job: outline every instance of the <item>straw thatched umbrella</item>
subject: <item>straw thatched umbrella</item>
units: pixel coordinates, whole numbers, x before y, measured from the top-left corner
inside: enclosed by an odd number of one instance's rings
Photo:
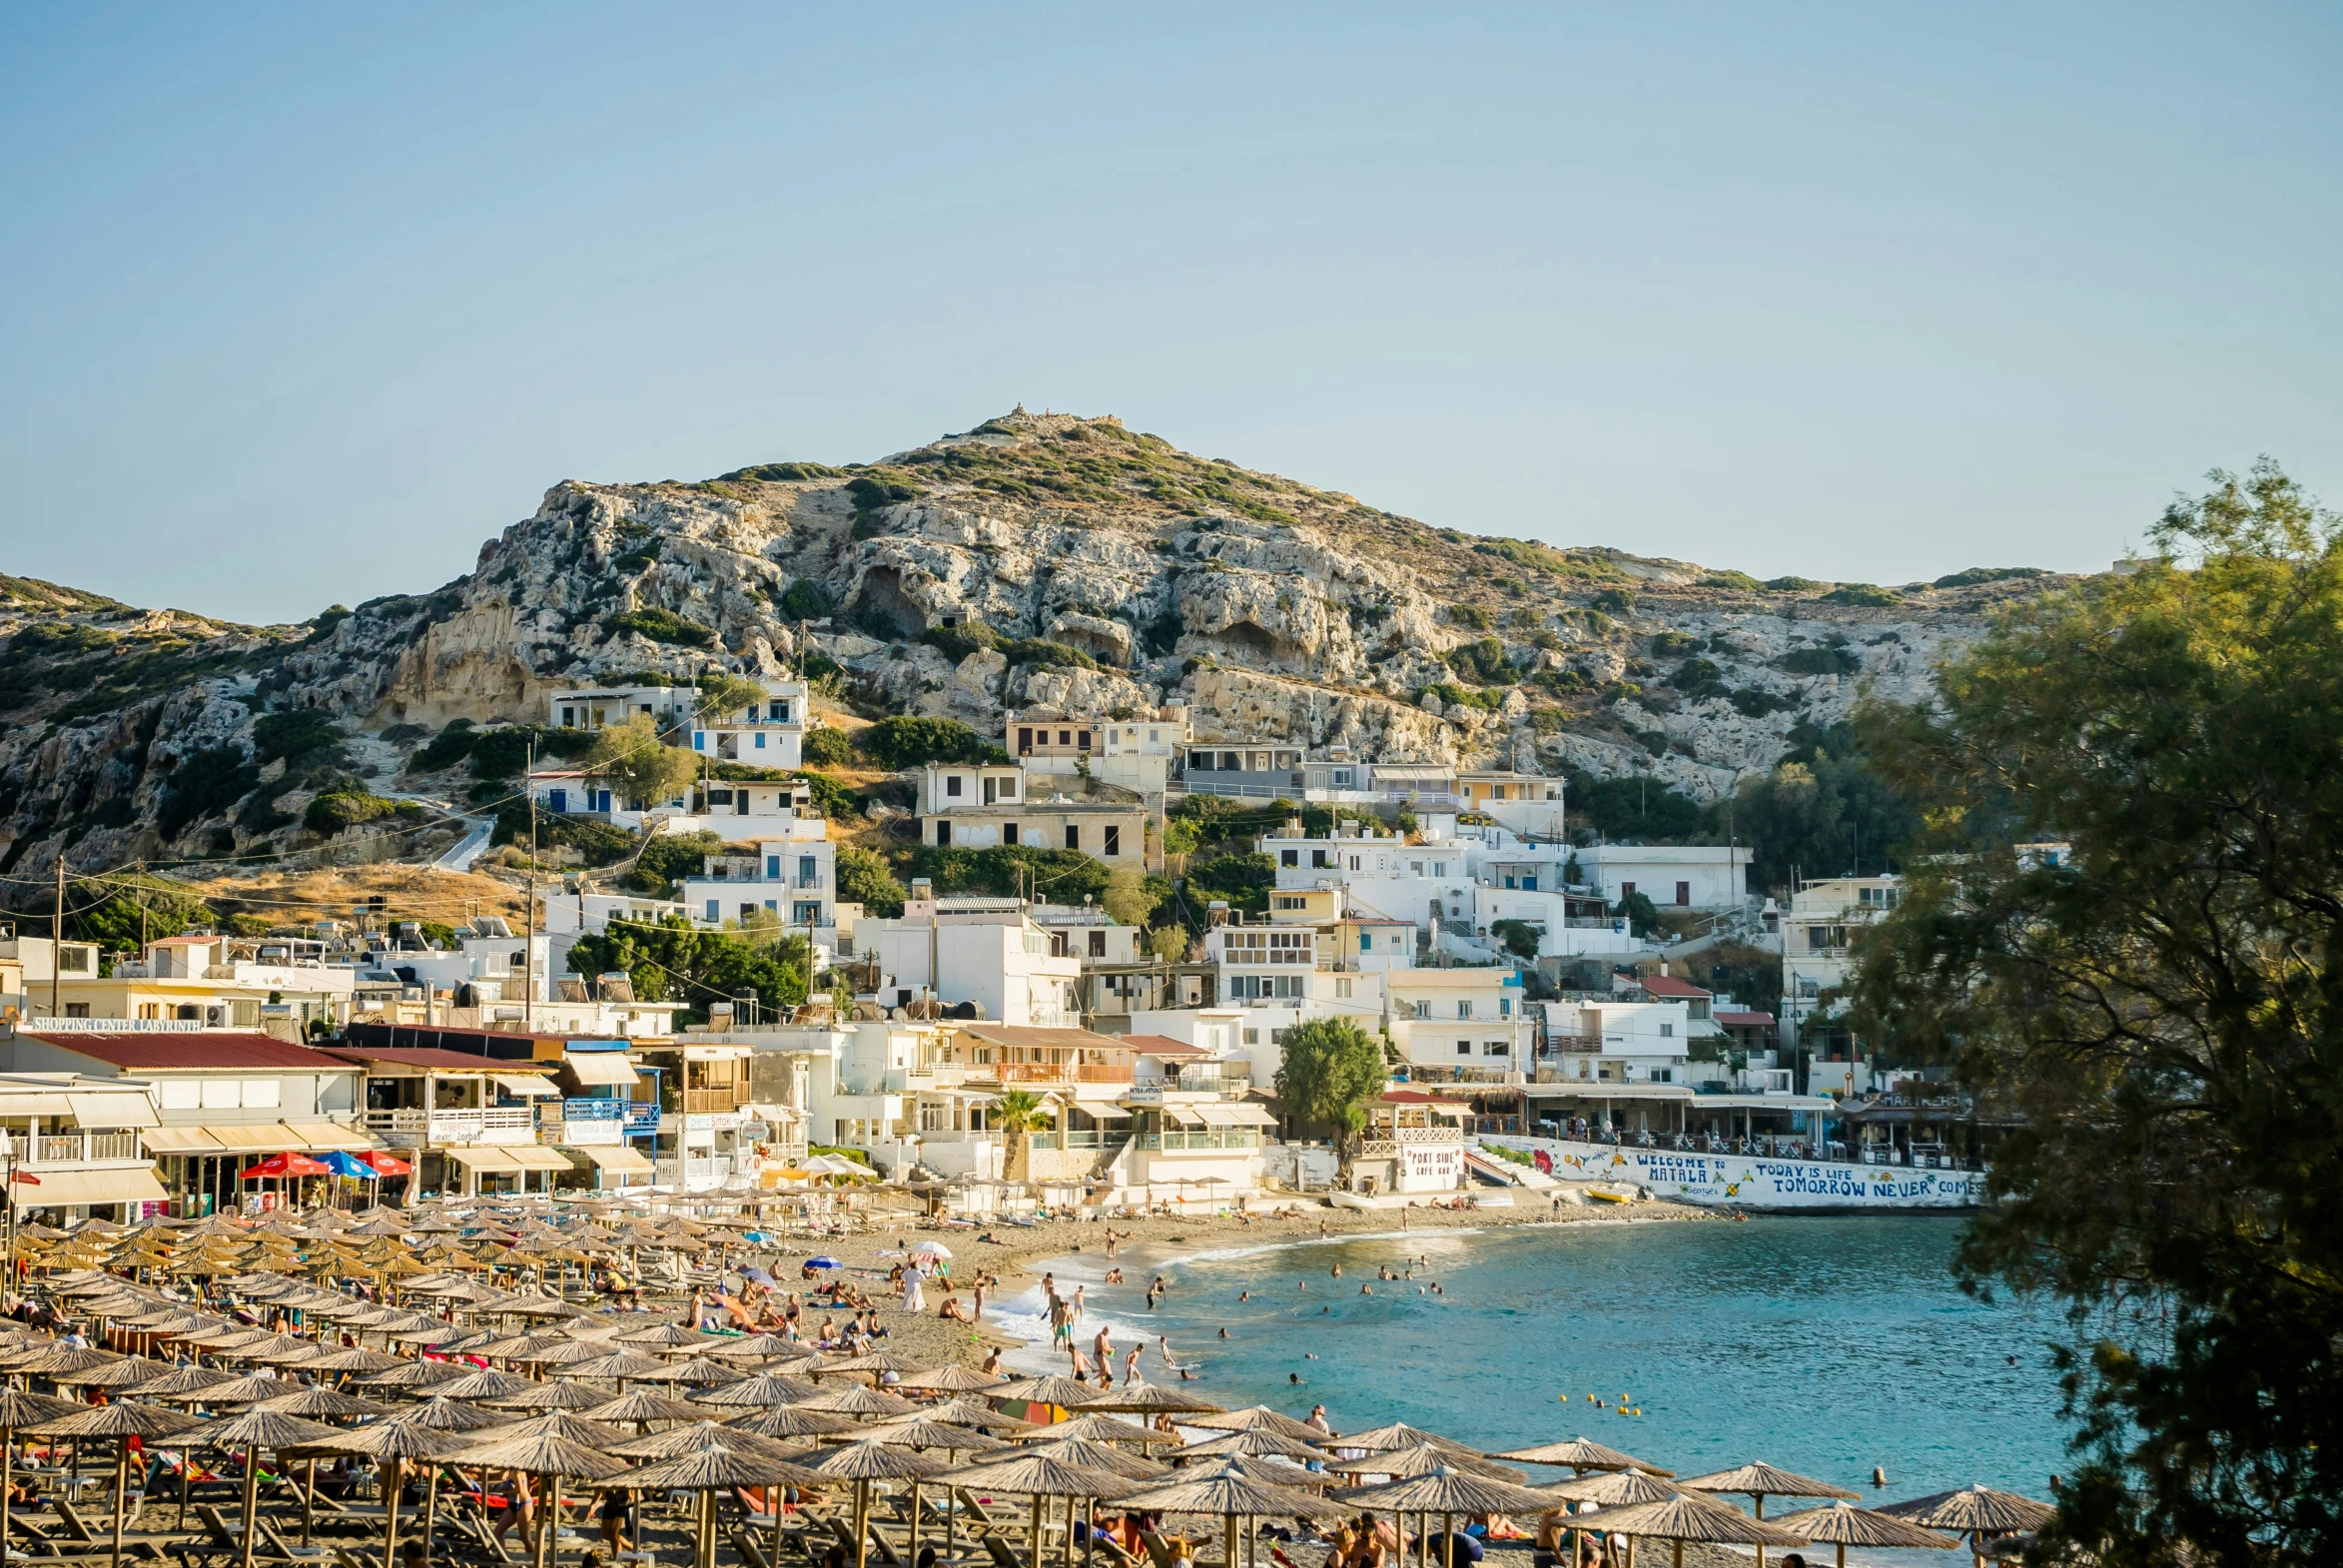
[[[1062,1374],[1017,1379],[986,1390],[987,1397],[1023,1400],[1030,1404],[1045,1404],[1066,1408],[1085,1407],[1104,1400],[1107,1396],[1079,1380]]]
[[[738,1381],[716,1385],[694,1392],[690,1397],[694,1404],[719,1408],[764,1408],[780,1404],[791,1404],[822,1395],[825,1391],[811,1382],[777,1373],[758,1373]]]
[[[712,1568],[715,1560],[714,1492],[735,1487],[818,1486],[831,1480],[771,1451],[769,1445],[742,1446],[723,1439],[741,1439],[743,1434],[705,1422],[705,1431],[692,1431],[692,1444],[655,1463],[602,1482],[603,1488],[636,1491],[684,1490],[700,1493],[694,1521],[694,1564]],[[780,1541],[781,1507],[774,1496],[776,1562]]]
[[[1335,1494],[1345,1500],[1388,1509],[1396,1513],[1441,1514],[1443,1538],[1451,1534],[1453,1518],[1456,1513],[1543,1512],[1551,1505],[1546,1494],[1447,1462],[1418,1474],[1401,1477],[1375,1486],[1349,1489]],[[1424,1562],[1429,1552],[1424,1530],[1418,1530],[1418,1562]]]
[[[126,1498],[129,1439],[137,1436],[142,1442],[170,1437],[201,1424],[192,1416],[166,1407],[122,1400],[32,1424],[27,1429],[39,1435],[112,1438],[118,1443],[111,1556],[114,1568],[119,1568]],[[249,1568],[249,1545],[245,1568]]]
[[[958,1393],[997,1389],[1011,1380],[1002,1374],[988,1373],[954,1363],[930,1371],[907,1373],[900,1378],[896,1387],[901,1389]]]
[[[1837,1568],[1845,1568],[1847,1546],[1952,1549],[1961,1544],[1955,1539],[1882,1513],[1854,1507],[1843,1501],[1833,1501],[1822,1506],[1779,1518],[1774,1523],[1803,1535],[1812,1542],[1835,1544]]]
[[[1327,1436],[1325,1432],[1276,1411],[1265,1405],[1257,1405],[1223,1413],[1199,1415],[1185,1424],[1212,1430],[1232,1431],[1266,1429],[1302,1442],[1324,1442]],[[1344,1438],[1345,1445],[1350,1445],[1350,1439]]]
[[[1826,1482],[1788,1472],[1760,1461],[1735,1468],[1682,1480],[1677,1484],[1689,1491],[1745,1494],[1753,1497],[1756,1518],[1763,1520],[1766,1495],[1855,1500],[1860,1494]],[[1757,1543],[1757,1568],[1765,1568],[1764,1543]]]
[[[546,1504],[535,1551],[536,1568],[546,1568],[553,1556],[562,1477],[574,1477],[589,1481],[605,1480],[627,1469],[624,1462],[550,1430],[527,1435],[507,1437],[464,1448],[451,1458],[454,1463],[478,1467],[508,1469],[546,1477]],[[539,1420],[576,1419],[563,1411]]]
[[[854,1384],[822,1392],[799,1402],[791,1407],[814,1412],[862,1417],[899,1416],[915,1412],[919,1407],[906,1400],[867,1385]]]
[[[428,1425],[410,1415],[347,1431],[337,1431],[308,1445],[331,1452],[365,1455],[383,1462],[387,1470],[385,1564],[394,1562],[401,1467],[404,1462],[419,1460],[431,1465],[432,1486],[426,1494],[425,1551],[429,1551],[437,1462],[467,1447],[467,1439],[455,1431]],[[307,1529],[309,1500],[305,1500],[305,1536]]]
[[[1083,1407],[1087,1410],[1143,1413],[1169,1413],[1176,1415],[1205,1415],[1222,1413],[1225,1407],[1184,1391],[1147,1383],[1136,1383],[1112,1391],[1102,1390]]]
[[[747,1379],[751,1374],[725,1363],[700,1357],[668,1363],[656,1372],[640,1374],[643,1381],[666,1382],[700,1387],[724,1384]]]
[[[1575,1504],[1588,1503],[1602,1509],[1662,1501],[1679,1494],[1678,1486],[1637,1469],[1596,1471],[1543,1489],[1550,1495],[1571,1508],[1568,1546],[1570,1563],[1577,1563],[1581,1528],[1576,1519]]]
[[[1581,1436],[1567,1440],[1493,1454],[1488,1457],[1515,1462],[1568,1467],[1582,1474],[1591,1470],[1634,1470],[1663,1478],[1671,1478],[1675,1474]]]
[[[855,1544],[854,1568],[865,1568],[867,1561],[871,1485],[876,1480],[911,1480],[915,1488],[910,1530],[911,1555],[916,1556],[918,1525],[918,1484],[923,1478],[949,1470],[949,1461],[935,1459],[914,1448],[892,1446],[868,1437],[840,1445],[808,1462],[808,1467],[828,1481],[853,1481],[855,1489],[853,1520]]]
[[[1325,1453],[1320,1449],[1264,1428],[1252,1428],[1183,1446],[1173,1458],[1282,1457],[1306,1462],[1326,1459]],[[1170,1434],[1151,1434],[1162,1438]]]
[[[1577,1527],[1628,1535],[1670,1540],[1674,1543],[1673,1568],[1682,1568],[1685,1541],[1725,1544],[1795,1547],[1807,1544],[1806,1537],[1777,1525],[1753,1518],[1737,1509],[1700,1494],[1681,1492],[1664,1500],[1603,1510],[1580,1518]]]
[[[1050,1438],[1079,1437],[1102,1442],[1127,1442],[1153,1446],[1180,1446],[1185,1440],[1175,1434],[1163,1432],[1104,1412],[1083,1414],[1039,1430]],[[943,1412],[955,1408],[948,1406],[931,1414],[931,1418],[941,1420],[953,1419]]]
[[[731,1428],[772,1439],[815,1438],[860,1430],[858,1423],[848,1417],[803,1409],[797,1406],[781,1405],[735,1417],[727,1423]]]
[[[400,1363],[400,1358],[385,1352],[359,1347],[353,1347],[328,1354],[308,1363],[306,1369],[313,1372],[348,1373],[364,1374],[391,1369]]]
[[[1974,1485],[1954,1491],[1935,1494],[1880,1508],[1877,1512],[1921,1526],[1953,1531],[1970,1537],[1973,1560],[1981,1566],[1988,1537],[2037,1529],[2055,1517],[2055,1508],[2017,1494]]]
[[[616,1425],[631,1423],[642,1433],[652,1421],[689,1422],[705,1418],[707,1412],[698,1406],[668,1397],[649,1389],[639,1388],[595,1407],[594,1419],[605,1424]]]
[[[530,1383],[518,1392],[480,1397],[478,1402],[500,1407],[531,1410],[589,1410],[610,1403],[614,1396],[608,1391],[565,1380],[542,1383]]]
[[[654,1356],[630,1348],[604,1352],[589,1359],[568,1363],[566,1375],[617,1380],[622,1386],[625,1381],[638,1379],[662,1372],[668,1364]]]
[[[901,1374],[927,1374],[935,1369],[908,1355],[882,1350],[831,1362],[817,1371],[816,1375],[869,1373],[875,1376],[891,1371]]]
[[[74,1414],[80,1407],[74,1401],[12,1389],[0,1390],[0,1543],[8,1540],[9,1500],[13,1490],[13,1458],[18,1432],[42,1422]]]
[[[1232,1456],[1216,1468],[1195,1477],[1125,1495],[1120,1500],[1124,1506],[1150,1511],[1218,1514],[1223,1517],[1223,1568],[1236,1568],[1237,1518],[1271,1516],[1334,1517],[1344,1510],[1309,1493],[1266,1483],[1245,1471]]]
[[[468,1401],[488,1400],[521,1393],[540,1386],[533,1380],[490,1368],[483,1368],[432,1386],[433,1394]]]
[[[245,1489],[241,1568],[252,1568],[259,1469],[261,1449],[279,1450],[307,1446],[342,1435],[339,1429],[271,1410],[256,1408],[233,1418],[207,1423],[201,1432],[200,1446],[225,1449],[244,1447]]]
[[[960,1470],[948,1472],[942,1479],[956,1488],[1029,1495],[1031,1503],[1032,1568],[1040,1568],[1043,1548],[1042,1516],[1045,1498],[1118,1498],[1134,1489],[1133,1481],[1113,1473],[1073,1465],[1049,1455],[1028,1450]]]

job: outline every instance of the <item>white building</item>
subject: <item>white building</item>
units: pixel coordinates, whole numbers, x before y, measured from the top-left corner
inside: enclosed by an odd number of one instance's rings
[[[1067,1028],[1080,1025],[1082,959],[1061,952],[1050,931],[1032,921],[1026,903],[1016,899],[935,898],[925,881],[916,881],[901,918],[858,921],[854,932],[858,953],[878,962],[881,977],[878,998],[882,1006],[899,1007],[920,1000],[936,1000],[947,1008],[968,1005],[971,1016],[1015,1027]]]
[[[802,765],[802,741],[810,719],[805,683],[797,679],[771,678],[760,681],[764,696],[740,708],[717,713],[703,713],[694,718],[690,744],[694,751],[717,759],[764,767],[792,769]]]
[[[835,848],[826,838],[827,823],[819,819],[775,818],[766,820],[781,831],[757,837],[745,852],[706,856],[702,875],[680,880],[681,903],[695,921],[720,928],[729,923],[745,926],[768,914],[785,927],[834,928],[837,923]]]
[[[1842,1006],[1828,995],[1842,991],[1849,979],[1851,950],[1864,928],[1880,920],[1902,900],[1903,879],[1898,875],[1807,880],[1794,891],[1789,909],[1782,914],[1783,994],[1782,1030],[1786,1045],[1806,1045],[1817,1058],[1855,1055],[1851,1038],[1835,1024]]]
[[[1184,704],[1175,704],[1119,718],[1109,714],[1085,714],[1052,707],[1038,707],[1004,714],[1004,748],[1031,774],[1073,776],[1087,770],[1090,777],[1151,797],[1164,794],[1189,737],[1188,710]]]
[[[1606,844],[1575,851],[1586,876],[1613,906],[1630,893],[1640,893],[1659,909],[1714,910],[1738,908],[1747,901],[1747,870],[1751,852],[1747,847],[1719,845],[1636,845]]]
[[[696,689],[689,686],[624,685],[595,688],[580,687],[553,691],[547,698],[547,723],[553,727],[595,730],[624,723],[637,716],[649,716],[661,731],[677,726],[687,720],[697,697]]]
[[[1518,1083],[1533,1068],[1538,1042],[1536,1022],[1528,1013],[1521,973],[1508,967],[1397,970],[1382,977],[1391,997],[1391,1039],[1411,1067],[1461,1070],[1453,1076],[1471,1081]]]

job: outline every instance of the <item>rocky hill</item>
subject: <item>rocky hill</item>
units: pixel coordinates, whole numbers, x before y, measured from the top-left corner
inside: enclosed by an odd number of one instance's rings
[[[1115,420],[1019,411],[870,464],[767,463],[697,483],[558,483],[534,513],[483,545],[473,570],[434,593],[333,608],[300,626],[250,627],[129,605],[30,579],[0,577],[0,873],[27,874],[66,852],[79,870],[137,861],[262,854],[319,842],[321,791],[426,789],[415,752],[449,720],[542,722],[549,690],[639,672],[680,680],[701,669],[778,672],[806,646],[849,705],[997,723],[1004,708],[1058,702],[1114,713],[1185,697],[1201,734],[1346,746],[1363,756],[1651,776],[1705,802],[1775,763],[1797,729],[1844,719],[1861,684],[1898,698],[1925,693],[1933,661],[1978,631],[1995,601],[2041,590],[2043,573],[1975,570],[1898,587],[1754,578],[1662,558],[1431,527],[1333,492],[1187,453]],[[412,855],[441,842],[425,819],[384,853]]]

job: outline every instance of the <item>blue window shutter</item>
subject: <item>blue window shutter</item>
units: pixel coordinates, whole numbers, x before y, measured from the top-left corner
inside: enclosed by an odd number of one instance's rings
[[[709,899],[706,903],[706,919],[711,923],[720,923],[719,900]]]
[[[781,875],[781,857],[777,855],[770,855],[766,857],[765,870],[766,877],[771,880],[778,880]]]
[[[766,744],[766,735],[761,731],[755,734],[755,749],[763,749]]]
[[[705,751],[705,732],[695,730],[693,734],[693,750],[698,751]]]

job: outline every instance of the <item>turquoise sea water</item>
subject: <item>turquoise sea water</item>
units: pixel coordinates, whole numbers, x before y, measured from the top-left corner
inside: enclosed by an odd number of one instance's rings
[[[1174,1381],[1154,1340],[1164,1335],[1201,1393],[1232,1408],[1261,1401],[1300,1417],[1321,1400],[1338,1431],[1404,1420],[1492,1451],[1583,1434],[1687,1475],[1761,1459],[1888,1501],[1980,1481],[2042,1498],[2049,1475],[2068,1466],[2046,1347],[2062,1326],[2050,1310],[1966,1298],[1946,1272],[1960,1220],[1943,1215],[1756,1217],[1746,1223],[1590,1223],[1194,1251],[1178,1248],[1125,1254],[1126,1287],[1102,1286],[1105,1257],[1087,1249],[1055,1266],[1063,1289],[1086,1285],[1085,1347],[1104,1316],[1120,1350],[1144,1333],[1143,1377]],[[1040,1321],[1002,1324],[1032,1337],[1020,1364],[1064,1370]],[[1376,1265],[1421,1256],[1413,1282],[1377,1282]],[[1156,1271],[1172,1285],[1163,1306],[1149,1313],[1143,1291]],[[1589,1403],[1588,1393],[1641,1408],[1638,1418]],[[1039,1289],[1008,1308],[1021,1315],[1039,1307]],[[1890,1476],[1884,1493],[1868,1484],[1875,1465]],[[1446,1293],[1418,1294],[1429,1278]],[[1769,1513],[1804,1505],[1769,1501]]]

